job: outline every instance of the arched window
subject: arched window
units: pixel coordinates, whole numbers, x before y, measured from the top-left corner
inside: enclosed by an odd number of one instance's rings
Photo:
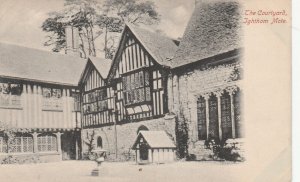
[[[102,138],[100,135],[97,139],[97,148],[102,148],[103,147]]]
[[[41,152],[57,151],[57,139],[55,135],[54,134],[46,133],[44,134],[42,134],[38,135],[38,151]]]
[[[141,131],[148,131],[149,130],[146,126],[142,125],[138,128],[137,133],[137,134]]]

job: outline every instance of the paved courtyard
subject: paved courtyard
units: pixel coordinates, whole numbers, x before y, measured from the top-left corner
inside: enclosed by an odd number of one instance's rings
[[[103,173],[100,177],[91,176],[91,172],[97,165],[91,161],[65,161],[61,162],[17,165],[0,165],[0,182],[34,182],[38,181],[45,182],[98,182],[109,181],[124,182],[147,181],[151,182],[156,181],[205,181],[209,182],[216,181],[228,182],[235,181],[246,181],[241,179],[239,174],[243,169],[244,164],[240,163],[202,162],[178,162],[167,164],[137,165],[134,163],[121,163],[117,162],[113,163],[104,163],[103,168]]]

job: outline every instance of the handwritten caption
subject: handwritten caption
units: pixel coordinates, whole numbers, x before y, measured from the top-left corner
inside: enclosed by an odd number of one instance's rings
[[[289,21],[287,21],[288,15],[286,11],[284,10],[275,11],[273,10],[247,10],[247,8],[244,12],[244,18],[243,23],[247,25],[262,24],[269,24],[273,25],[278,24],[285,24]]]

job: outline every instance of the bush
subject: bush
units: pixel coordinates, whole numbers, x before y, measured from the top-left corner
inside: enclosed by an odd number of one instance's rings
[[[186,161],[195,161],[196,159],[196,155],[194,154],[190,154],[186,157]]]
[[[225,138],[225,140],[211,139],[211,138],[207,140],[206,139],[205,144],[206,148],[210,149],[213,151],[213,155],[209,156],[214,160],[219,160],[236,161],[241,161],[241,157],[239,153],[235,150],[238,149],[234,146],[228,146]]]
[[[1,164],[24,164],[35,163],[39,163],[41,162],[39,156],[37,155],[22,155],[18,156],[14,155],[9,155],[7,156],[0,161]]]

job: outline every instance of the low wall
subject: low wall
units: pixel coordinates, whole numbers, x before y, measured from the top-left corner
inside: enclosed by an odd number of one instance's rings
[[[211,149],[207,149],[205,145],[205,141],[204,140],[200,140],[193,143],[190,143],[189,148],[189,154],[195,155],[197,161],[198,160],[212,160],[211,156],[213,155],[213,151]],[[244,140],[243,138],[239,138],[237,139],[228,139],[226,142],[228,147],[234,146],[234,148],[233,152],[237,152],[241,157],[241,160],[245,160]]]
[[[1,154],[0,157],[0,164],[11,164],[16,163],[20,164],[27,163],[36,163],[53,162],[57,162],[62,160],[62,158],[60,154],[58,153],[23,153],[17,154],[19,153],[15,153],[11,154]]]
[[[88,150],[88,146],[86,145],[87,133],[91,134],[94,129],[95,134],[93,143],[96,148],[97,146],[97,138],[100,136],[102,139],[102,145],[104,150],[107,150],[107,154],[108,160],[115,161],[122,161],[135,160],[135,151],[131,149],[132,146],[137,136],[137,132],[140,126],[145,126],[150,130],[155,131],[164,130],[169,134],[171,139],[175,140],[175,118],[171,117],[167,118],[161,118],[142,121],[113,126],[105,126],[100,128],[88,129],[83,129],[81,135],[82,133],[82,138],[83,142],[82,146],[83,156]],[[115,132],[117,134],[116,138]]]

